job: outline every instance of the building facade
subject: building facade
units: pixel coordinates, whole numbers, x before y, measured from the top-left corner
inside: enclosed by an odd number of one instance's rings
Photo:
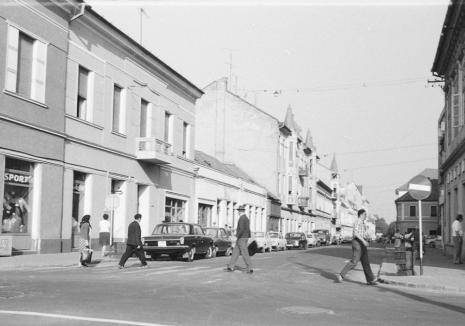
[[[195,179],[196,193],[196,202],[198,220],[194,221],[204,227],[222,227],[228,230],[236,228],[239,217],[237,207],[244,204],[246,208],[245,212],[249,218],[251,230],[257,232],[266,232],[267,210],[267,193],[266,189],[257,184],[244,172],[232,164],[224,164],[215,158],[200,151],[196,151],[195,158],[195,163],[198,168]]]
[[[70,27],[66,85],[65,130],[67,137],[64,156],[65,160],[62,234],[65,251],[76,247],[77,221],[86,213],[97,219],[105,212],[111,215],[112,241],[118,245],[124,243],[128,224],[137,211],[143,215],[141,224],[142,234],[150,234],[155,225],[165,220],[178,221],[196,221],[196,206],[194,172],[195,101],[203,94],[198,88],[91,9],[86,8],[82,15],[71,21]],[[98,237],[98,230],[94,227],[91,236]]]
[[[464,214],[465,190],[465,102],[465,58],[464,54],[465,44],[465,32],[462,27],[465,22],[465,6],[463,0],[453,0],[449,4],[432,69],[433,74],[444,79],[444,108],[440,114],[438,122],[439,184],[440,188],[439,203],[439,213],[442,217],[442,234],[446,252],[451,253],[453,245],[451,230],[452,223],[458,214]]]
[[[0,162],[0,194],[3,199],[2,224],[0,235],[10,237],[14,251],[56,252],[61,250],[61,226],[63,191],[64,130],[65,88],[63,82],[66,78],[66,63],[68,43],[68,21],[71,14],[71,7],[57,1],[51,1],[47,4],[40,1],[7,1],[1,5],[0,20],[0,60],[1,64],[0,85]]]

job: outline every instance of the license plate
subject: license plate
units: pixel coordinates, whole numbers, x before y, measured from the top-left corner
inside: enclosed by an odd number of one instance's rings
[[[161,247],[166,247],[166,241],[158,241],[158,246]]]

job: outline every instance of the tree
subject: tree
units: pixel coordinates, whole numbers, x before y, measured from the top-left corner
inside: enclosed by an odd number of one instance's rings
[[[388,227],[387,232],[387,236],[390,238],[392,238],[394,235],[396,231],[396,222],[391,222]]]

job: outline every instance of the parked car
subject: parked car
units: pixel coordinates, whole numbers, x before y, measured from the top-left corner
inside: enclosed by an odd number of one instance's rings
[[[313,233],[309,233],[307,234],[306,235],[307,241],[307,245],[311,247],[319,247],[321,245],[320,242],[319,238],[314,234]]]
[[[330,235],[329,230],[323,229],[317,229],[319,230],[314,230],[312,233],[316,234],[317,236],[320,240],[320,244],[323,245],[329,245],[331,240],[331,236]]]
[[[271,243],[271,249],[274,250],[278,251],[281,250],[286,250],[286,241],[281,232],[271,231],[270,230],[267,234],[269,239]]]
[[[308,249],[307,237],[306,236],[303,232],[289,232],[291,233],[286,233],[285,237],[286,241],[286,245],[287,249],[297,248],[302,249]]]
[[[339,233],[337,233],[332,236],[331,235],[331,240],[330,244],[336,245],[340,245],[342,242],[342,235]]]
[[[184,258],[190,262],[194,260],[196,255],[201,256],[205,258],[209,258],[213,257],[214,247],[214,242],[212,238],[205,235],[203,230],[199,224],[170,222],[166,223],[158,224],[154,229],[151,236],[144,237],[144,251],[153,259],[157,259],[163,254],[168,255],[173,259]]]
[[[253,241],[254,239],[257,243],[258,249],[258,251],[263,253],[267,251],[271,252],[271,242],[265,232],[252,232],[252,237],[251,237],[249,242]]]
[[[224,228],[206,227],[208,228],[204,228],[205,235],[211,237],[214,241],[214,251],[213,256],[216,256],[218,254],[228,256],[232,254],[233,247],[231,237],[229,236]]]

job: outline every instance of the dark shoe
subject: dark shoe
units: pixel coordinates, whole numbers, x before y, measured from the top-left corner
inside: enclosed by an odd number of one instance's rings
[[[341,274],[339,273],[337,273],[336,276],[336,280],[338,283],[342,283],[343,282],[343,278]]]
[[[233,269],[229,267],[228,267],[224,269],[226,272],[234,272],[234,269]]]
[[[253,274],[253,270],[251,270],[253,269],[249,270],[245,273],[249,274]]]

